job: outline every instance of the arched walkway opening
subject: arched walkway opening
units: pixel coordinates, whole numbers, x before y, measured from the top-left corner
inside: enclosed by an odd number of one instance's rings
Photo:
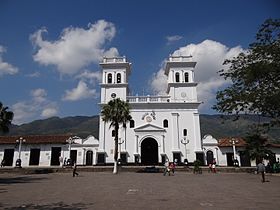
[[[147,138],[143,140],[141,144],[141,164],[146,165],[157,165],[158,163],[158,144],[156,140],[152,138]]]
[[[207,161],[207,165],[212,164],[214,159],[214,156],[212,151],[210,150],[208,151],[207,151],[206,155]]]

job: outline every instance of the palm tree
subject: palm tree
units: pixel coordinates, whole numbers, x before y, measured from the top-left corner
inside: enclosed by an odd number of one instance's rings
[[[113,173],[117,175],[117,170],[118,150],[118,132],[121,124],[124,128],[125,126],[127,121],[131,120],[132,118],[130,114],[130,107],[128,103],[118,98],[112,100],[107,103],[109,104],[104,105],[101,112],[102,120],[105,122],[111,122],[110,127],[110,128],[113,127],[115,131],[114,146],[115,146],[114,153],[114,166]]]
[[[273,155],[272,151],[266,148],[267,140],[267,139],[259,134],[254,134],[246,137],[245,136],[245,140],[247,144],[245,150],[249,155],[251,159],[256,160],[256,164],[260,163],[263,159],[267,159],[268,160],[272,158],[273,156]]]
[[[12,121],[14,115],[13,112],[9,111],[7,111],[8,107],[4,107],[2,103],[0,101],[0,133],[8,133],[9,131],[9,126],[11,125],[11,121]]]

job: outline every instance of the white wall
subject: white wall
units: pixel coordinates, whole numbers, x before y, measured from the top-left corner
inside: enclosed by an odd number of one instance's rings
[[[135,127],[131,129],[128,122],[125,134],[124,128],[120,128],[119,134],[119,138],[126,141],[121,144],[121,151],[128,151],[128,162],[134,162],[134,155],[137,151],[140,156],[141,146],[141,141],[148,137],[152,137],[157,141],[159,148],[158,158],[160,163],[162,153],[164,152],[171,161],[173,158],[173,152],[176,151],[181,152],[182,156],[181,155],[182,162],[185,157],[185,146],[180,142],[183,138],[183,129],[187,129],[188,133],[187,138],[190,142],[186,145],[187,149],[187,157],[190,162],[194,161],[196,158],[196,152],[201,151],[201,143],[199,121],[199,116],[194,116],[195,110],[185,110],[163,109],[132,109],[131,114],[132,118],[135,122]],[[105,151],[107,155],[106,162],[108,163],[113,162],[114,142],[114,137],[112,137],[112,128],[109,129],[109,124],[107,123],[104,128],[104,123],[101,119],[100,134],[101,142],[104,141],[105,147]],[[153,125],[165,130],[165,132],[160,132],[156,130],[152,131],[136,133],[134,129],[149,124]],[[145,117],[146,113],[150,116],[153,110],[155,114],[155,118],[151,122],[147,122]],[[163,120],[168,119],[168,128],[163,128]],[[174,127],[174,123],[178,123],[178,127]],[[102,142],[99,149],[102,151]],[[138,146],[137,143],[137,139],[136,134],[138,137]],[[146,107],[150,107],[148,103]],[[105,139],[103,136],[105,133]]]
[[[61,155],[64,161],[65,156],[68,160],[70,154],[69,151],[69,145],[67,144],[30,144],[24,143],[22,144],[21,153],[22,167],[29,167],[30,155],[30,150],[33,149],[40,149],[40,151],[39,166],[43,166],[42,167],[51,165],[52,147],[61,147]],[[80,165],[84,165],[86,162],[86,152],[90,150],[91,151],[93,152],[93,164],[96,164],[96,152],[99,145],[99,144],[98,140],[93,137],[91,137],[84,140],[82,139],[76,139],[80,143],[72,144],[71,149],[72,150],[77,150],[77,164]],[[0,146],[0,160],[1,162],[4,157],[4,153],[5,149],[14,149],[13,166],[14,167],[19,156],[18,147],[16,144],[3,144],[1,145]]]

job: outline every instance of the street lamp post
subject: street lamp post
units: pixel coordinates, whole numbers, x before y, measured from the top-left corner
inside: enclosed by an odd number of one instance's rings
[[[232,144],[233,150],[234,161],[237,160],[236,153],[236,147],[235,146],[237,142],[238,144],[239,140],[234,138],[233,138],[228,141]]]
[[[118,158],[120,162],[121,158],[121,144],[125,143],[124,142],[124,140],[120,140],[122,139],[120,137],[118,142],[119,148],[119,158]]]
[[[21,151],[22,143],[27,141],[22,137],[21,137],[17,140],[15,141],[18,143],[19,143],[18,155],[18,159],[16,161],[16,167],[21,168]]]
[[[68,160],[70,160],[70,166],[72,164],[71,155],[71,145],[74,143],[75,139],[79,138],[75,136],[76,137],[70,137],[65,141],[68,143],[68,147],[69,151]]]
[[[183,139],[181,139],[181,143],[185,146],[185,159],[187,159],[187,146],[186,146],[189,142],[188,138],[187,140],[186,137],[183,137]]]

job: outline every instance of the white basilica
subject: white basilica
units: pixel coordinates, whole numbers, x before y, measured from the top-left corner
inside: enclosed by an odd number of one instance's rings
[[[119,130],[119,157],[123,163],[137,163],[145,165],[151,165],[164,163],[167,158],[171,161],[183,162],[186,158],[190,163],[197,159],[204,161],[204,155],[202,149],[198,108],[200,103],[197,98],[196,83],[194,78],[196,62],[192,61],[191,56],[170,56],[165,66],[165,73],[168,79],[168,86],[165,95],[149,96],[133,96],[129,95],[129,89],[128,78],[131,72],[131,63],[128,62],[125,57],[117,58],[104,58],[102,63],[100,63],[102,70],[101,97],[101,107],[116,97],[130,103],[132,120]],[[113,128],[109,128],[110,123],[105,123],[100,116],[99,137],[99,147],[97,151],[97,164],[113,163],[114,145],[114,138],[115,132]]]
[[[166,95],[150,96],[129,96],[128,79],[131,72],[131,63],[127,62],[126,58],[104,58],[101,64],[102,74],[100,108],[114,98],[119,98],[130,103],[132,120],[119,130],[119,157],[124,164],[158,165],[164,163],[167,158],[172,162],[176,159],[179,165],[186,159],[191,163],[195,160],[200,160],[203,165],[207,165],[215,159],[218,166],[233,166],[233,160],[237,159],[242,167],[255,166],[256,162],[248,157],[244,151],[247,143],[240,137],[229,137],[221,139],[216,139],[209,134],[201,138],[198,108],[200,103],[197,99],[196,84],[194,77],[196,62],[193,62],[191,57],[181,56],[170,56],[165,66],[165,70],[168,80]],[[80,165],[86,166],[112,164],[113,160],[115,131],[109,127],[109,123],[104,123],[100,116],[99,129],[99,139],[89,135],[86,139],[71,135],[27,136],[0,136],[0,162],[5,162],[5,166],[11,167],[16,166],[16,160],[22,159],[22,167],[47,166],[57,166],[62,165],[61,158],[70,159]],[[280,144],[270,144],[266,145],[275,155],[275,162],[280,159]]]

